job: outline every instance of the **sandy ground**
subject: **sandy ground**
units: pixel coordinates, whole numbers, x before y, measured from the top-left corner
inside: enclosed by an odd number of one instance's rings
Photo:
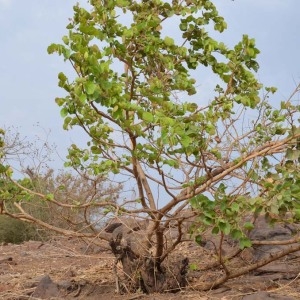
[[[189,257],[194,269],[189,272],[189,287],[181,292],[174,294],[170,293],[150,295],[136,294],[116,295],[115,290],[115,281],[112,269],[114,258],[106,243],[95,246],[74,238],[57,237],[45,243],[34,241],[29,241],[19,245],[0,245],[0,299],[41,299],[37,297],[32,297],[37,285],[45,275],[49,276],[54,283],[63,288],[62,296],[51,299],[124,299],[128,300],[139,299],[150,299],[154,300],[171,299],[207,300],[212,299],[220,299],[225,300],[234,299],[238,300],[253,295],[258,292],[265,291],[276,298],[266,298],[269,299],[300,299],[300,281],[298,277],[300,270],[300,255],[291,255],[278,262],[270,264],[250,274],[227,282],[222,286],[215,290],[203,292],[197,290],[197,284],[220,276],[222,270],[216,269],[205,270],[205,266],[211,263],[215,258],[214,254],[210,251],[190,242],[178,246],[177,254]],[[246,252],[242,256],[232,261],[232,268],[248,264]]]

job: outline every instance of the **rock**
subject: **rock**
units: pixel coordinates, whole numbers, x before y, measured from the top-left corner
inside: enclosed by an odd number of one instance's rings
[[[138,231],[146,228],[148,224],[148,220],[130,217],[120,217],[118,218],[113,218],[108,221],[104,229],[106,232],[111,233],[116,233],[116,231],[122,231],[122,233],[129,233],[132,231]]]
[[[32,297],[43,299],[49,299],[52,297],[58,297],[59,295],[59,289],[57,284],[53,282],[49,276],[50,275],[44,275],[37,285],[36,289],[35,290],[32,295]]]
[[[288,240],[295,236],[299,224],[290,224],[282,222],[279,222],[272,225],[268,224],[266,218],[262,215],[256,219],[254,224],[255,228],[249,232],[249,237],[251,240],[264,241],[271,241],[276,240],[281,241]],[[252,254],[251,252],[252,257],[247,257],[247,261],[252,261],[254,262],[263,259],[273,253],[276,253],[283,250],[289,246],[283,245],[254,245]]]
[[[272,225],[269,224],[264,215],[260,215],[254,222],[255,228],[249,233],[249,237],[253,240],[261,240],[259,241],[268,240],[283,240],[291,238],[292,235],[296,234],[299,229],[299,224],[293,224],[281,222],[276,223]]]
[[[259,228],[259,227],[252,230],[249,236],[252,240],[260,240],[279,239],[287,239],[287,237],[291,238],[290,237],[292,233],[288,228],[284,228],[282,225],[278,224],[276,226],[272,227],[270,227],[267,223],[263,228]]]
[[[113,223],[109,224],[109,225],[105,227],[105,232],[112,233],[114,230],[122,225],[122,223]]]

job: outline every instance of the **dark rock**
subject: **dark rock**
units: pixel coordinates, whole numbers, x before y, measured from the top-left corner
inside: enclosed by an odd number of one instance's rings
[[[254,221],[255,228],[249,232],[249,237],[251,240],[264,241],[271,241],[275,240],[280,241],[288,240],[292,238],[297,230],[297,226],[300,224],[291,224],[282,222],[276,223],[272,225],[269,224],[264,216],[260,216]],[[289,246],[283,245],[254,245],[253,248],[254,249],[253,253],[253,261],[258,261],[273,253],[276,253],[283,250]]]
[[[113,224],[109,224],[105,229],[105,232],[111,233],[117,228],[123,224],[121,223],[111,223]]]
[[[33,297],[43,299],[48,299],[52,297],[58,297],[59,295],[59,289],[57,284],[53,282],[49,276],[47,275],[46,275],[42,277],[42,278],[37,285],[37,286],[33,294],[32,295]]]
[[[253,240],[266,240],[275,239],[284,240],[290,238],[292,234],[292,231],[288,228],[283,225],[285,224],[277,224],[273,226],[271,226],[266,222],[261,221],[255,224],[255,228],[250,232],[249,237]]]
[[[113,218],[107,222],[106,226],[105,226],[104,230],[109,233],[115,233],[116,229],[118,232],[122,231],[122,233],[128,233],[134,231],[138,231],[146,228],[148,224],[148,221],[146,220],[136,218],[128,217],[121,217],[119,218]],[[123,228],[121,230],[120,226],[121,227]]]
[[[273,253],[276,253],[282,251],[283,249],[287,247],[288,246],[274,245],[260,245],[258,246],[254,246],[254,261],[258,261],[265,258],[266,257]]]

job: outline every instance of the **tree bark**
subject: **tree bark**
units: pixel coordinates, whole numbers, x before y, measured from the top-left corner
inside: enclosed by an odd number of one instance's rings
[[[116,289],[122,291],[134,292],[140,290],[148,294],[154,293],[171,292],[176,292],[187,285],[188,258],[180,259],[167,266],[167,262],[161,263],[159,258],[153,257],[149,251],[144,251],[142,247],[136,247],[136,244],[140,244],[141,241],[137,241],[138,237],[137,235],[124,234],[121,232],[117,232],[111,240],[110,244],[112,251],[115,256],[117,261],[121,262],[125,276],[125,281]]]

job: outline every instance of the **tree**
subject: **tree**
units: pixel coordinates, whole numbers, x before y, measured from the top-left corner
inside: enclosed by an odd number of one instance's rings
[[[254,76],[259,67],[256,58],[259,52],[253,39],[245,35],[237,45],[231,48],[213,37],[212,30],[221,33],[228,27],[211,0],[169,1],[89,0],[89,10],[76,4],[73,18],[67,26],[68,34],[62,38],[64,44],[51,44],[48,49],[48,53],[57,53],[72,65],[76,78],[70,79],[63,73],[59,73],[59,86],[66,90],[66,96],[55,98],[64,119],[64,129],[68,130],[79,125],[90,139],[85,150],[74,144],[69,149],[68,166],[95,176],[104,175],[116,182],[124,182],[124,192],[116,204],[103,203],[116,216],[138,217],[143,220],[128,233],[120,224],[107,229],[113,236],[108,239],[106,233],[99,233],[99,237],[109,240],[117,261],[121,261],[127,277],[127,288],[133,290],[140,288],[148,293],[185,287],[188,262],[184,258],[178,268],[169,273],[164,265],[170,254],[183,239],[184,225],[191,217],[198,242],[204,229],[211,228],[212,232],[220,237],[219,263],[224,268],[224,276],[217,282],[207,284],[202,289],[208,289],[242,273],[237,274],[228,270],[221,252],[223,236],[228,235],[239,242],[241,248],[252,246],[247,232],[253,228],[253,222],[243,222],[245,216],[263,214],[272,221],[282,220],[289,211],[290,220],[295,221],[299,217],[298,164],[299,151],[297,141],[300,135],[297,123],[299,107],[293,103],[293,97],[281,103],[279,108],[274,108],[267,99],[277,90],[273,87],[264,88]],[[202,74],[216,77],[216,85],[208,99],[202,99],[197,90]],[[169,237],[170,228],[175,226],[177,231],[176,238]],[[300,250],[299,244],[289,251]]]
[[[10,220],[5,216],[0,216],[3,232],[0,237],[20,242],[26,239],[48,239],[51,233],[43,228],[42,234],[38,234],[42,229],[41,225],[47,228],[60,228],[63,232],[69,230],[89,234],[93,234],[107,222],[107,216],[101,205],[97,207],[97,203],[105,201],[113,205],[116,201],[121,186],[112,184],[101,175],[91,177],[83,173],[68,172],[63,170],[55,171],[48,166],[55,147],[46,140],[30,142],[9,127],[6,131],[1,131],[2,136],[1,153],[0,193],[1,205],[1,213],[14,218],[24,220],[28,219],[39,226],[35,228],[20,222]],[[8,176],[12,171],[9,164],[12,160],[14,168],[18,170],[19,179],[13,180]],[[15,237],[11,236],[12,231],[17,232]],[[8,227],[11,232],[6,232]],[[25,212],[20,214],[17,212]]]

